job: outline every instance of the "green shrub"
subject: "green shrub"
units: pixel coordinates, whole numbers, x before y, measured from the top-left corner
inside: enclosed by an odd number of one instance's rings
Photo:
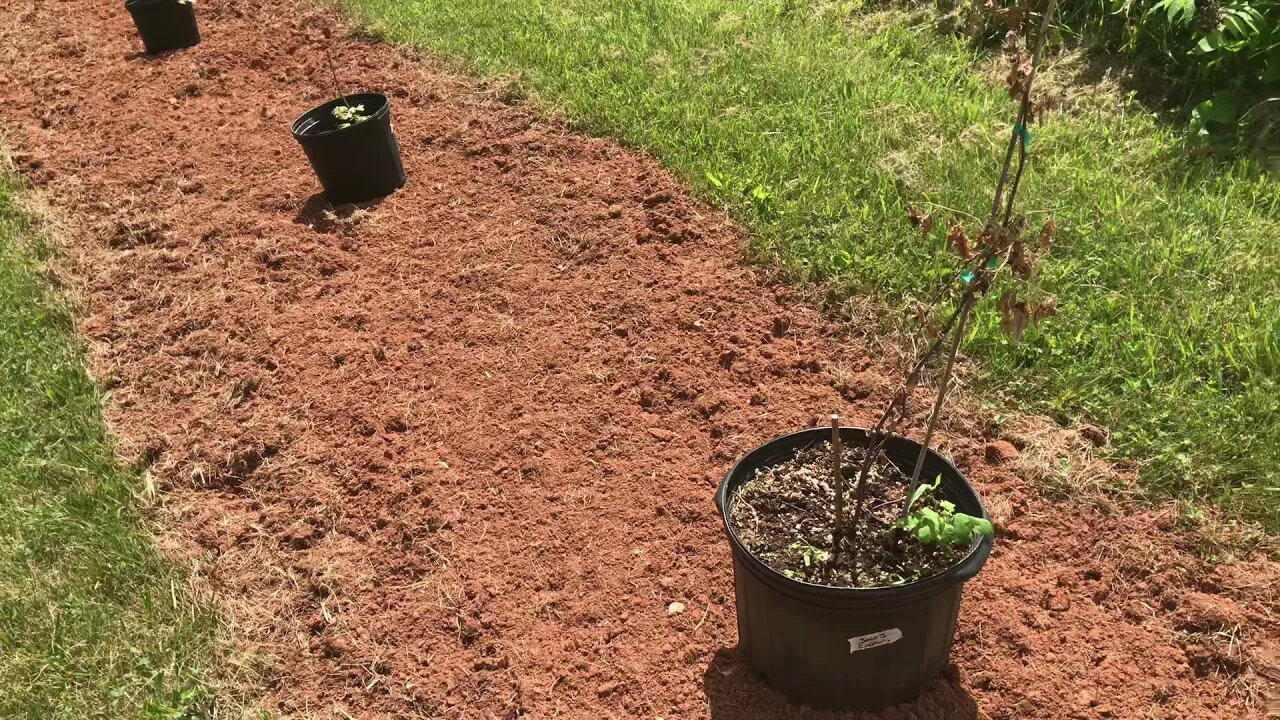
[[[1093,57],[1120,56],[1129,65],[1141,93],[1175,114],[1195,138],[1243,141],[1258,150],[1274,152],[1280,123],[1280,0],[1092,0],[1082,3],[1068,3],[1062,8],[1059,28],[1082,44]],[[956,15],[966,17],[970,35],[985,34],[988,39],[1002,35],[1010,22],[1018,23],[1043,4],[1042,0],[957,0]]]
[[[1277,116],[1274,95],[1280,80],[1280,3],[1275,0],[1234,0],[1220,4],[1211,0],[1110,0],[1103,21],[1118,28],[1110,35],[1121,42],[1120,49],[1146,62],[1164,68],[1168,78],[1183,86],[1191,105],[1190,128],[1198,135],[1249,128],[1264,132]]]

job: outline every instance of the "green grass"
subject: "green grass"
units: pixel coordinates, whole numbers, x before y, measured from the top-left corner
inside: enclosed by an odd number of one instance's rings
[[[39,269],[48,252],[14,205],[15,183],[0,173],[0,575],[0,718],[39,720],[97,718],[209,718],[214,710],[208,675],[217,648],[215,618],[185,597],[183,579],[160,559],[137,510],[135,494],[142,488],[140,474],[117,464],[101,416],[101,395],[83,366],[83,348],[73,337],[73,322]]]
[[[906,223],[906,204],[918,202],[984,214],[1014,107],[1004,91],[978,78],[980,56],[963,43],[890,15],[867,16],[846,3],[799,0],[343,0],[374,32],[458,59],[478,75],[514,74],[546,104],[562,109],[573,126],[649,150],[711,201],[726,204],[754,234],[752,253],[758,262],[782,264],[798,281],[835,279],[847,292],[872,293],[894,312],[927,293],[953,265],[942,238],[951,215],[942,210],[935,236],[923,241]],[[1216,502],[1280,530],[1280,225],[1280,191],[1242,161],[1234,165],[1190,164],[1176,138],[1149,115],[1133,112],[1053,117],[1036,132],[1022,206],[1037,221],[1051,214],[1061,226],[1053,259],[1043,264],[1042,286],[1059,297],[1062,313],[1015,348],[1000,336],[994,312],[986,312],[969,350],[985,360],[993,400],[1049,412],[1063,420],[1087,418],[1115,429],[1116,453],[1143,460],[1143,485],[1158,493]],[[770,196],[754,201],[748,193],[757,187]]]

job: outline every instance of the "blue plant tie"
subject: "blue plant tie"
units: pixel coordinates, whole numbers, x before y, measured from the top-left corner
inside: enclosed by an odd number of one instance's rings
[[[1020,135],[1023,143],[1023,147],[1024,151],[1032,142],[1032,134],[1025,124],[1019,122],[1015,124],[1014,133]]]

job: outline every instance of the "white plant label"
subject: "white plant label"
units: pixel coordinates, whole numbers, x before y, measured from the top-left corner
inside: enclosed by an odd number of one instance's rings
[[[896,628],[886,630],[848,639],[851,654],[855,652],[889,644],[896,642],[901,639],[903,635],[900,629]]]

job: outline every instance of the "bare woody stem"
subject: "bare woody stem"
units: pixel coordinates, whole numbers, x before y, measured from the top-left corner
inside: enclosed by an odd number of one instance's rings
[[[855,506],[851,522],[851,538],[855,583],[857,578],[857,569],[858,551],[856,541],[859,524],[864,507],[867,481],[873,461],[880,453],[888,434],[878,428],[872,431],[866,451],[859,468],[855,500]]]
[[[906,497],[902,507],[901,515],[905,517],[910,511],[910,501],[919,485],[924,463],[928,453],[936,423],[945,401],[959,348],[963,342],[965,328],[970,311],[974,303],[975,298],[972,292],[967,292],[963,299],[949,352],[947,363],[940,384],[936,400],[927,424],[920,451],[915,464]]]
[[[333,82],[332,92],[338,95],[340,86],[338,75],[336,71],[336,65],[333,59],[332,53],[327,41],[324,48],[328,65],[331,72],[332,84]],[[351,108],[351,103],[344,91],[341,95],[345,107]]]
[[[865,502],[866,488],[871,466],[880,453],[889,436],[894,423],[889,422],[897,410],[898,422],[906,416],[906,404],[911,390],[916,384],[923,369],[943,345],[948,334],[960,317],[960,310],[956,310],[945,322],[938,336],[930,347],[918,357],[905,382],[896,392],[874,427],[869,431],[867,446],[856,476],[854,510],[847,527],[856,574],[858,529]],[[838,548],[846,527],[844,523],[837,522],[834,532],[833,547]],[[839,498],[838,514],[843,515],[843,494]]]
[[[832,414],[830,419],[831,425],[831,443],[832,485],[834,489],[834,522],[832,533],[831,563],[833,567],[839,555],[844,528],[844,479],[842,469],[842,445],[839,428],[839,414]]]
[[[1010,222],[1017,193],[1026,163],[1026,142],[1018,144],[1018,159],[1017,166],[1012,183],[1009,190],[1005,208],[1001,222],[1006,226]],[[1025,116],[1021,116],[1019,122],[1024,128],[1027,121]]]
[[[1023,90],[1017,121],[1012,129],[1004,160],[1001,174],[996,187],[988,226],[993,226],[999,218],[1006,185],[1008,181],[1015,150],[1021,145],[1024,152],[1020,156],[1017,171],[1008,202],[1005,219],[1007,221],[1013,205],[1013,197],[1016,193],[1021,174],[1022,167],[1025,162],[1025,130],[1031,111],[1031,91],[1037,68],[1053,18],[1057,5],[1057,0],[1049,0],[1048,4],[1039,29],[1036,47],[1032,55],[1030,69]]]
[[[1026,163],[1027,128],[1033,108],[1032,99],[1032,88],[1038,66],[1057,5],[1057,0],[1049,0],[1037,36],[1036,46],[1032,54],[1028,75],[1022,89],[1017,118],[1011,133],[999,179],[996,185],[988,227],[994,227],[998,220],[1007,225],[1011,219],[1015,200]],[[969,314],[976,300],[973,285],[964,294],[959,311],[951,318],[956,321],[950,350],[934,406],[928,422],[901,513],[904,518],[910,511],[910,501],[919,486],[924,463],[927,457],[935,428],[949,388],[959,347],[962,343]],[[1009,182],[1015,150],[1017,154],[1016,170],[1005,197],[1006,186]]]
[[[938,336],[926,351],[918,357],[902,386],[898,389],[879,419],[872,432],[869,440],[880,435],[889,424],[895,410],[903,406],[907,397],[918,381],[920,375],[927,364],[941,348],[950,330],[954,326],[959,314],[958,310],[948,318],[939,331]]]

